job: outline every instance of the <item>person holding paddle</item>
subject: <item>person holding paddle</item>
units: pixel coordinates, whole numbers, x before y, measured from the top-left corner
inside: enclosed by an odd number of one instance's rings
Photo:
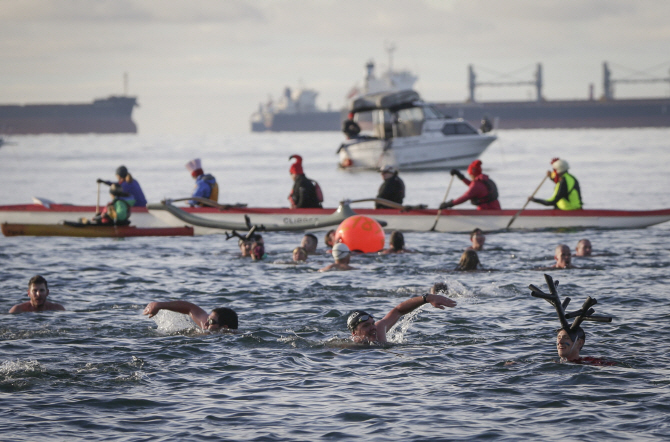
[[[218,202],[218,198],[219,188],[217,183],[215,177],[210,174],[205,174],[202,168],[201,161],[200,159],[193,159],[186,164],[187,169],[195,180],[196,185],[192,197],[199,197],[208,199],[215,203]],[[188,204],[192,207],[197,207],[204,206],[206,205],[194,200],[190,200]]]
[[[451,175],[456,176],[468,186],[468,190],[460,197],[443,203],[439,206],[440,210],[452,207],[463,203],[470,200],[473,205],[477,206],[477,210],[502,210],[498,198],[497,186],[487,175],[482,173],[482,161],[476,160],[470,164],[467,171],[471,179],[467,179],[461,172],[456,169],[451,169]]]
[[[553,170],[547,172],[547,176],[553,180],[556,184],[552,197],[547,200],[538,199],[533,197],[528,198],[530,201],[547,206],[553,206],[557,209],[562,210],[577,210],[582,208],[582,201],[579,183],[575,177],[568,173],[569,165],[567,161],[556,158],[552,158],[551,165]]]
[[[402,204],[405,194],[405,186],[403,180],[398,175],[398,170],[393,167],[394,166],[387,165],[380,170],[383,180],[384,180],[378,191],[377,198],[385,199],[400,204]],[[375,203],[375,209],[389,208],[388,206],[382,203]]]

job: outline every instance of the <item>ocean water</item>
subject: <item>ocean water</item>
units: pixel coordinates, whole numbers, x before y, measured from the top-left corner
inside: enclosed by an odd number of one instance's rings
[[[405,241],[414,254],[354,256],[355,271],[320,274],[317,270],[331,262],[319,233],[319,254],[300,265],[291,264],[291,250],[301,241],[301,233],[264,233],[268,258],[258,264],[239,257],[236,242],[219,235],[209,237],[112,239],[0,237],[0,312],[26,300],[27,280],[40,273],[50,282],[50,300],[63,304],[68,311],[0,316],[0,440],[251,440],[266,441],[321,440],[667,440],[670,436],[670,295],[670,222],[645,229],[508,232],[487,235],[486,249],[480,253],[483,271],[462,274],[453,270],[469,240],[464,234],[408,233]],[[338,171],[336,150],[341,138],[336,132],[218,137],[92,136],[25,136],[0,149],[0,204],[28,203],[33,195],[65,203],[94,205],[97,197],[96,178],[112,179],[115,168],[124,163],[142,186],[149,201],[188,196],[194,184],[183,164],[195,157],[202,158],[204,169],[218,177],[221,202],[241,202],[256,206],[287,206],[289,155],[303,154],[306,175],[320,182],[328,207],[342,199],[373,197],[381,181],[379,173]],[[657,209],[670,207],[670,130],[664,129],[504,131],[482,157],[485,171],[497,182],[503,208],[519,208],[541,181],[552,157],[566,158],[580,182],[587,208]],[[556,314],[550,304],[529,295],[528,284],[544,287],[544,272],[535,268],[551,265],[554,247],[561,242],[573,248],[581,237],[592,240],[595,257],[574,258],[575,269],[545,272],[560,280],[559,293],[578,308],[588,295],[597,299],[596,314],[613,316],[612,324],[584,323],[587,339],[582,355],[600,357],[617,363],[613,367],[559,363],[555,347]],[[386,346],[351,346],[345,316],[358,307],[380,317],[405,299],[425,293],[433,283],[446,282],[457,307],[442,311],[426,305],[401,319]],[[152,320],[140,314],[148,301],[184,299],[209,310],[222,305],[234,308],[240,316],[240,334],[199,333],[185,316],[165,311]],[[451,177],[444,172],[403,173],[409,204],[438,205]],[[459,196],[466,187],[455,181],[450,196]],[[553,187],[546,183],[537,197],[549,197]]]

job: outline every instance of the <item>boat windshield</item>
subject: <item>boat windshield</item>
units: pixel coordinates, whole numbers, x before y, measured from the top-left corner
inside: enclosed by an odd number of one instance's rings
[[[410,107],[410,108],[398,110],[396,114],[397,120],[394,130],[394,137],[404,137],[417,136],[421,135],[424,119],[425,121],[424,110],[420,107]]]
[[[448,136],[451,135],[474,135],[478,134],[477,130],[472,127],[472,126],[465,122],[456,122],[454,123],[447,123],[443,126],[442,130],[443,134]]]

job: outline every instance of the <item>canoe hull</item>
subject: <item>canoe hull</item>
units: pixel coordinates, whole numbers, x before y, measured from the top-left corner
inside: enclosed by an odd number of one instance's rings
[[[560,211],[543,209],[537,210],[529,209],[522,212],[513,223],[511,230],[525,230],[575,228],[619,229],[642,228],[670,221],[670,209],[646,211],[597,210]],[[207,208],[183,208],[189,213],[215,221],[244,224],[246,214],[252,224],[287,226],[302,225],[318,221],[333,214],[336,209],[238,208],[223,209]],[[91,217],[96,208],[91,206],[51,205],[49,209],[40,205],[31,204],[15,206],[0,206],[0,223],[21,224],[57,224],[67,219],[71,220],[83,217]],[[435,228],[436,232],[469,232],[478,227],[486,231],[503,231],[518,210],[486,211],[449,209],[442,211]],[[377,220],[386,222],[385,230],[428,232],[436,221],[437,210],[429,209],[402,212],[396,209],[366,209],[353,207],[357,214],[369,216]],[[165,211],[148,211],[144,208],[134,208],[131,217],[132,223],[139,228],[183,227],[185,223]],[[224,233],[221,229],[195,227],[194,235]]]
[[[59,224],[15,224],[3,223],[0,227],[4,236],[55,236],[78,237],[95,237],[120,238],[146,236],[193,236],[194,229],[189,226],[173,227],[141,228],[134,226],[98,226],[94,225],[78,226]]]

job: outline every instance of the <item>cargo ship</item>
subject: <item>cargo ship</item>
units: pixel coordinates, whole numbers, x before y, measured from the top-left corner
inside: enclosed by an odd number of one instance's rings
[[[95,133],[105,134],[120,133],[137,133],[137,127],[131,118],[134,107],[138,106],[136,97],[126,96],[112,96],[102,99],[96,99],[91,103],[0,105],[0,133],[6,135],[39,134],[72,134]]]
[[[470,95],[467,100],[459,102],[430,102],[447,117],[462,118],[477,127],[485,119],[493,123],[496,129],[602,128],[670,127],[670,98],[644,98],[614,99],[614,83],[663,82],[670,84],[670,78],[650,79],[612,79],[607,63],[603,63],[603,95],[597,99],[593,96],[593,85],[588,99],[562,100],[546,100],[542,94],[542,65],[538,64],[534,80],[506,83],[478,82],[472,66],[469,67],[469,83]],[[313,104],[308,112],[301,112],[298,107],[285,112],[285,107],[275,110],[270,106],[262,107],[252,117],[252,131],[309,131],[320,130],[339,131],[347,111],[320,111]],[[479,102],[475,99],[475,88],[492,85],[498,86],[529,85],[537,88],[536,99],[531,101],[501,101]],[[374,65],[370,62],[367,66],[366,86],[369,82],[388,89],[352,91],[363,93],[385,90],[412,89],[411,85],[400,82],[394,83],[393,78],[400,77],[390,69],[381,79],[374,78]],[[415,82],[418,78],[405,71],[400,76]],[[347,99],[355,98],[356,94],[349,93]],[[316,91],[311,91],[310,97],[316,98]]]

